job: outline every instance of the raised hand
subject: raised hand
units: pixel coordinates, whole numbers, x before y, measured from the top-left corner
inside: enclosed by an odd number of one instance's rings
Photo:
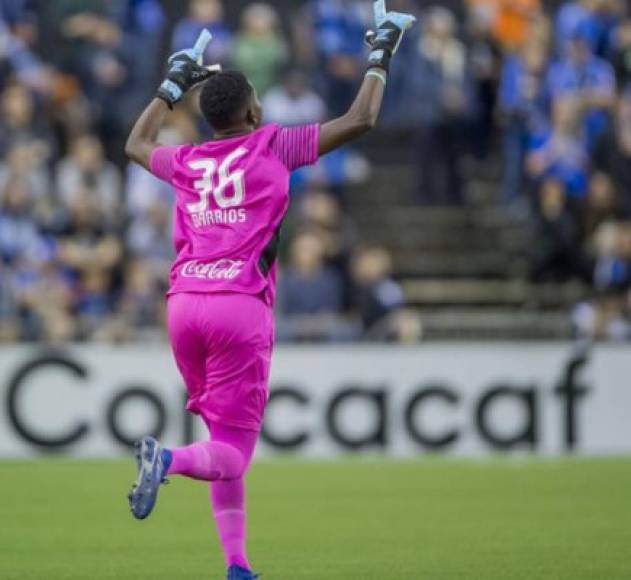
[[[166,78],[158,90],[157,97],[163,100],[172,108],[184,98],[185,94],[198,84],[204,82],[221,69],[219,66],[203,67],[203,55],[212,37],[208,30],[204,30],[193,48],[178,52],[171,56],[168,61],[169,67]]]
[[[416,20],[414,16],[410,14],[395,12],[394,11],[388,12],[385,4],[385,0],[376,0],[373,4],[377,31],[368,31],[366,35],[366,41],[372,50],[369,59],[369,67],[378,67],[388,70],[390,61],[393,55],[397,52],[404,35],[407,30],[412,27]]]

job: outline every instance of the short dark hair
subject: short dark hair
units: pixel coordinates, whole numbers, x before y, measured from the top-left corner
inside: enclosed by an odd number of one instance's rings
[[[203,86],[200,97],[200,106],[202,114],[214,129],[221,130],[228,128],[241,120],[240,116],[244,114],[251,98],[253,89],[243,72],[232,71],[223,71],[210,78]]]

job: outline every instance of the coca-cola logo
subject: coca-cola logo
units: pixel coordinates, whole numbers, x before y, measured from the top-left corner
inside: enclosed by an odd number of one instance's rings
[[[206,263],[195,260],[187,262],[181,269],[182,276],[188,278],[196,278],[206,280],[232,280],[238,277],[242,272],[245,262],[237,260],[223,259],[214,262]]]

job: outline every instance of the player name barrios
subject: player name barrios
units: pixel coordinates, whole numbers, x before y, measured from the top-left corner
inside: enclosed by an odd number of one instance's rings
[[[191,214],[192,220],[195,227],[198,228],[216,225],[230,225],[246,223],[247,221],[247,211],[243,208],[238,209],[218,209],[205,211]]]

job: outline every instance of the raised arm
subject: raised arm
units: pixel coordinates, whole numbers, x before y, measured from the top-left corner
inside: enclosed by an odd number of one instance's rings
[[[369,67],[356,99],[346,114],[322,125],[320,133],[319,154],[323,155],[361,136],[375,126],[381,109],[390,61],[397,51],[405,33],[416,21],[413,15],[394,12],[386,12],[384,0],[376,0],[374,4],[377,33],[369,31],[365,39],[371,48]]]
[[[150,164],[151,156],[155,148],[159,146],[157,139],[159,133],[164,123],[169,108],[166,102],[156,97],[145,110],[136,123],[127,141],[125,149],[126,155],[132,160],[144,167],[145,169],[150,170]]]
[[[387,72],[383,69],[374,68],[369,70],[365,77],[356,99],[346,114],[322,125],[320,132],[319,154],[323,155],[359,137],[374,127],[376,123],[381,109],[385,88]]]
[[[183,99],[186,93],[195,86],[205,81],[218,71],[218,67],[203,67],[201,58],[212,37],[208,31],[204,30],[200,36],[196,44],[192,49],[179,52],[169,58],[169,70],[166,78],[158,90],[156,97],[145,110],[135,125],[126,144],[125,150],[128,157],[146,168],[150,169],[151,154],[158,145],[157,138],[164,123],[168,111]]]

